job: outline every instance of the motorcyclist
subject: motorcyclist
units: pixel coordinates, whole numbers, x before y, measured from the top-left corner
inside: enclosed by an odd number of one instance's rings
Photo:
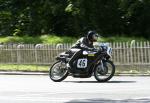
[[[75,52],[69,61],[67,65],[67,67],[73,70],[74,70],[73,65],[74,60],[76,60],[79,56],[80,58],[81,53],[82,55],[83,50],[87,50],[91,51],[95,50],[94,45],[93,47],[93,42],[96,42],[97,41],[99,36],[97,32],[93,31],[88,31],[87,35],[86,36],[81,38],[72,46],[71,51],[74,52]]]

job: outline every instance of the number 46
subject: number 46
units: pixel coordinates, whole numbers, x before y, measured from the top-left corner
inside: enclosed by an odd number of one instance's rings
[[[79,59],[77,65],[78,68],[86,68],[87,66],[87,59]]]

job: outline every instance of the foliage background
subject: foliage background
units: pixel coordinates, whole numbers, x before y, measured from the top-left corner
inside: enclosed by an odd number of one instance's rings
[[[150,0],[0,0],[0,35],[5,36],[40,36],[46,34],[55,34],[59,36],[70,36],[77,37],[84,34],[89,30],[95,30],[104,36],[109,36],[113,37],[114,36],[143,37],[150,40],[150,12],[149,13],[150,7]]]

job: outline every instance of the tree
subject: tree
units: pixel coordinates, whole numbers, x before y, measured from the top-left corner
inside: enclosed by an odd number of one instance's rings
[[[24,0],[0,0],[0,34],[3,35],[33,35],[52,34],[74,36],[79,36],[83,34],[89,30],[95,30],[102,34],[106,36],[124,35],[131,36],[142,36],[149,39],[150,27],[150,15],[149,11],[150,7],[150,0],[37,0],[28,0],[30,1]]]

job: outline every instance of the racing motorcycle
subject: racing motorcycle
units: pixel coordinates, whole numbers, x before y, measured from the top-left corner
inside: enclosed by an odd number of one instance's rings
[[[70,75],[76,78],[88,78],[94,75],[95,79],[99,82],[106,82],[111,79],[114,75],[115,71],[115,66],[111,60],[110,60],[112,52],[112,48],[107,45],[109,44],[105,43],[101,43],[103,44],[99,44],[98,48],[94,50],[91,51],[87,50],[83,50],[81,56],[75,60],[74,59],[73,66],[74,70],[72,73],[72,69],[67,66],[68,63],[72,55],[68,54],[69,53],[64,52],[60,54],[56,58],[57,62],[56,62],[50,67],[49,72],[49,76],[52,81],[56,82],[60,82],[64,80],[68,75]]]

